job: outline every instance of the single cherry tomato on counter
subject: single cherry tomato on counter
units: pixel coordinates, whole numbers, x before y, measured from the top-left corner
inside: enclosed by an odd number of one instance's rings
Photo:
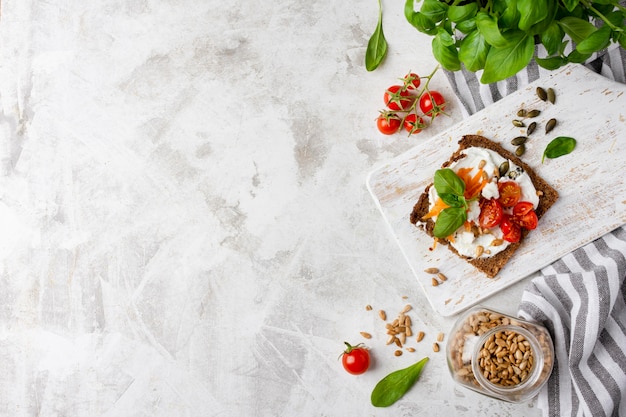
[[[411,134],[416,134],[422,131],[422,129],[426,126],[423,119],[415,114],[411,113],[406,116],[404,120],[404,126],[405,130]]]
[[[446,102],[442,94],[437,91],[431,90],[433,91],[425,91],[422,95],[419,100],[419,105],[422,112],[426,115],[432,117],[436,117],[444,111],[446,106]]]
[[[350,374],[357,375],[364,373],[369,368],[370,362],[370,356],[367,348],[361,344],[352,347],[348,342],[344,342],[347,347],[341,356],[344,369]]]
[[[498,200],[494,199],[486,199],[481,202],[480,206],[481,210],[479,217],[479,223],[482,228],[492,228],[500,224],[502,220],[503,214],[503,210],[502,206]]]
[[[390,135],[396,133],[400,128],[402,124],[402,120],[400,116],[393,112],[383,111],[377,119],[377,127],[380,132],[386,135]]]
[[[401,86],[399,85],[393,85],[386,90],[384,94],[384,101],[386,106],[391,110],[406,110],[410,108],[414,100],[410,93]]]
[[[521,188],[517,182],[513,181],[506,181],[498,183],[499,196],[499,200],[503,207],[508,207],[506,208],[514,207],[519,201],[521,197]]]
[[[529,202],[518,202],[513,209],[513,221],[523,228],[530,230],[532,230],[536,228],[538,224],[538,218],[534,210],[533,204]]]
[[[408,73],[402,80],[404,85],[406,89],[411,90],[417,90],[421,83],[421,80],[418,74],[414,73]]]
[[[519,242],[521,238],[521,227],[514,223],[512,218],[509,214],[504,214],[500,223],[500,227],[503,233],[503,239],[509,242],[514,243]]]

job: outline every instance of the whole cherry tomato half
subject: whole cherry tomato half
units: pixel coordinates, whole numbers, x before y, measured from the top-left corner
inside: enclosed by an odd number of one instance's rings
[[[446,106],[446,102],[442,94],[437,91],[431,90],[433,91],[425,91],[421,96],[419,100],[419,105],[422,112],[426,115],[432,117],[436,117],[444,111]]]
[[[414,73],[409,73],[403,78],[402,79],[403,83],[406,89],[411,90],[417,90],[421,83],[421,80],[418,74]]]
[[[406,116],[404,120],[404,126],[405,130],[411,134],[416,134],[422,131],[422,129],[426,126],[423,119],[415,114],[411,113]]]
[[[506,181],[498,183],[499,196],[499,200],[503,207],[508,207],[506,208],[514,207],[519,201],[521,197],[521,188],[517,182],[513,181]]]
[[[502,206],[499,201],[495,199],[491,199],[487,200],[486,199],[481,202],[480,207],[481,209],[479,217],[479,223],[482,228],[492,228],[500,224],[502,220],[503,216],[503,210]]]
[[[386,106],[391,110],[397,111],[400,110],[405,110],[410,108],[414,100],[414,99],[406,89],[399,85],[393,85],[386,90],[384,94],[384,101]]]
[[[352,347],[348,342],[344,342],[347,348],[342,354],[342,363],[345,370],[349,373],[355,375],[363,374],[369,368],[370,362],[370,357],[369,352],[366,347],[361,344]]]
[[[382,111],[377,120],[377,127],[380,132],[386,135],[390,135],[397,132],[401,126],[402,122],[401,118],[396,114],[392,112]]]

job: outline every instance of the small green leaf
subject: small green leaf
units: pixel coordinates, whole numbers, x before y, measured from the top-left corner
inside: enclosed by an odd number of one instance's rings
[[[401,398],[415,383],[418,379],[423,369],[429,358],[427,356],[418,362],[406,368],[392,372],[377,383],[371,394],[371,404],[377,407],[387,407],[391,405]]]
[[[592,53],[588,53],[584,54],[580,52],[576,49],[573,49],[567,57],[568,62],[573,63],[582,63],[584,62],[591,57]]]
[[[484,37],[487,43],[498,48],[502,48],[507,46],[508,42],[501,32],[498,26],[497,21],[485,12],[479,12],[476,17],[476,24],[478,29]]]
[[[447,15],[449,20],[456,23],[464,21],[475,16],[478,10],[478,5],[475,3],[469,3],[469,4],[457,6],[451,6],[448,8]]]
[[[414,10],[414,0],[406,0],[405,5],[404,11],[405,17],[409,23],[419,31],[426,34],[431,35],[435,35],[437,31],[436,25],[434,21],[423,14]]]
[[[445,238],[451,235],[467,221],[467,213],[465,207],[450,207],[443,210],[438,214],[433,230],[433,235],[438,238]]]
[[[611,28],[605,24],[604,26],[594,32],[587,38],[577,44],[576,49],[582,54],[587,54],[591,53],[596,52],[607,47],[610,42],[611,32]]]
[[[438,194],[439,198],[441,198],[444,203],[451,207],[459,208],[463,207],[464,209],[467,204],[465,198],[456,194],[447,194],[443,193],[445,194]]]
[[[450,168],[444,168],[436,171],[434,175],[434,179],[433,183],[438,195],[445,194],[450,194],[463,195],[465,191],[465,184],[461,178]]]
[[[518,23],[520,18],[520,15],[517,9],[517,0],[505,0],[504,5],[505,7],[500,17],[499,22],[504,28],[508,28],[512,29],[518,27]]]
[[[461,40],[459,50],[459,60],[464,63],[465,67],[470,71],[474,72],[484,68],[487,55],[490,47],[485,40],[483,36],[479,31],[475,30]]]
[[[547,146],[543,154],[542,159],[543,164],[545,157],[552,159],[560,157],[568,154],[572,152],[576,146],[576,141],[574,138],[562,136],[559,136],[551,141]]]
[[[563,2],[563,3],[568,11],[571,12],[578,6],[579,2],[579,0],[562,0]]]
[[[483,73],[481,77],[481,83],[486,84],[492,83],[503,80],[514,75],[528,65],[534,54],[534,38],[523,32],[518,31],[516,32],[507,32],[506,35],[510,43],[508,47],[504,48],[496,48],[492,47],[489,51],[486,59]]]
[[[432,51],[434,56],[437,60],[446,70],[453,71],[458,71],[461,67],[458,55],[458,51],[454,45],[446,46],[444,42],[438,34],[432,41]]]
[[[548,70],[555,70],[568,63],[567,59],[560,56],[553,56],[555,57],[541,58],[535,57],[535,60],[539,66]]]
[[[448,8],[447,4],[438,0],[425,0],[420,9],[421,13],[436,23],[442,20],[445,16]]]
[[[377,27],[368,42],[365,58],[365,64],[367,71],[372,71],[377,68],[386,56],[388,45],[383,32],[382,7],[381,0],[379,0],[379,13]]]
[[[519,29],[527,31],[534,25],[545,19],[548,14],[549,9],[548,4],[548,0],[517,0],[517,10],[520,12]]]
[[[438,30],[437,36],[441,42],[442,46],[454,46],[455,44],[455,40],[453,36],[448,32],[444,29],[440,27]]]
[[[564,36],[564,32],[561,28],[557,22],[553,21],[544,32],[540,34],[541,41],[547,51],[548,55],[552,55],[557,53],[561,45]]]
[[[558,22],[567,35],[569,35],[575,43],[579,43],[588,37],[597,30],[595,26],[588,21],[580,18],[570,16],[566,16],[559,20]]]

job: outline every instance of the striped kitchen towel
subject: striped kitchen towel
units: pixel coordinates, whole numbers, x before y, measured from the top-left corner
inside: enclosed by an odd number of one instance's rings
[[[546,417],[574,416],[579,417],[626,416],[626,281],[626,225],[571,253],[537,273],[524,291],[519,309],[519,316],[543,324],[549,329],[555,344],[555,365],[550,379],[538,395],[537,404]],[[490,85],[479,84],[480,74],[463,70],[446,74],[466,115],[470,115],[548,73],[532,62],[527,68],[509,79]],[[595,55],[583,65],[616,82],[626,83],[626,52],[622,48],[614,47]]]

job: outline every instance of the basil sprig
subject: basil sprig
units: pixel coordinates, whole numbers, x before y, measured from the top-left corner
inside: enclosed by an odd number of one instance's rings
[[[441,211],[437,216],[433,231],[433,235],[438,238],[444,238],[454,233],[458,228],[462,226],[467,219],[468,201],[464,198],[465,184],[463,181],[452,169],[444,168],[436,171],[434,177],[434,186],[439,196],[449,207]]]
[[[551,141],[547,146],[543,153],[542,160],[543,164],[545,157],[552,159],[569,154],[573,151],[576,145],[576,141],[574,138],[562,136],[559,136]]]
[[[386,407],[391,405],[401,398],[415,383],[418,379],[425,365],[430,358],[426,357],[418,362],[406,368],[392,372],[377,383],[371,395],[371,404],[377,407]]]
[[[378,1],[379,7],[379,11],[377,27],[368,42],[365,57],[365,64],[367,71],[373,71],[378,67],[385,57],[388,49],[388,44],[385,38],[383,30],[382,11],[382,7],[381,0]]]
[[[404,12],[407,21],[419,31],[433,37],[432,46],[433,55],[446,70],[457,71],[463,65],[470,71],[484,70],[480,81],[485,84],[497,82],[514,75],[528,65],[533,58],[541,67],[552,70],[569,63],[582,63],[594,53],[603,49],[613,42],[626,49],[626,9],[620,4],[620,0],[445,0],[405,0]],[[535,43],[543,45],[548,55],[541,58],[536,56]],[[569,42],[573,42],[574,48],[567,48]],[[415,10],[416,4],[420,3],[419,11]]]

